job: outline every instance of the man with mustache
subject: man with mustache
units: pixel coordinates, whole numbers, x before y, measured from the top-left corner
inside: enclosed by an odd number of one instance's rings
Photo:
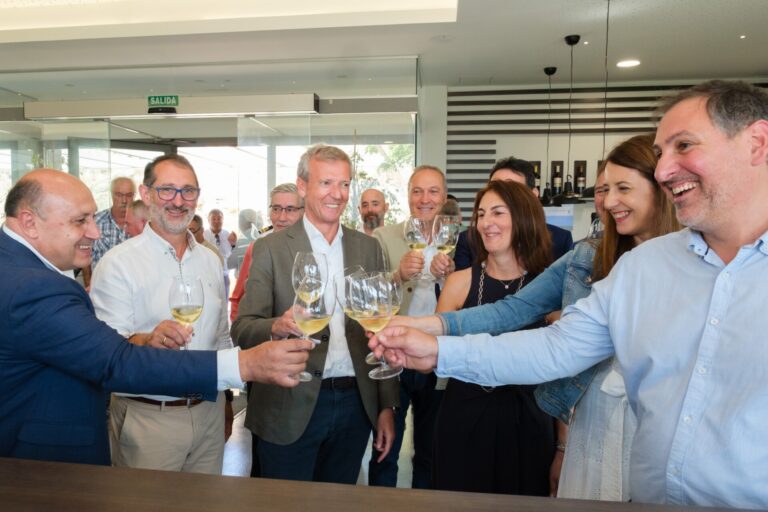
[[[194,215],[200,190],[195,173],[190,163],[182,155],[159,156],[147,165],[140,193],[150,212],[149,229],[112,250],[102,260],[93,277],[91,294],[97,316],[134,343],[145,345],[153,328],[162,336],[161,343],[172,349],[184,345],[188,329],[169,319],[168,291],[174,276],[201,280],[204,290],[203,313],[194,325],[194,335],[185,348],[192,350],[215,350],[231,347],[221,262],[213,252],[197,243],[187,229]],[[170,396],[150,395],[135,396],[115,393],[110,406],[110,430],[113,464],[119,466],[220,474],[223,460],[224,436],[224,400],[222,392],[215,403]]]
[[[358,209],[361,217],[363,230],[367,235],[372,236],[375,229],[384,225],[386,214],[389,208],[389,204],[387,203],[383,193],[379,190],[371,188],[366,190],[361,194]]]

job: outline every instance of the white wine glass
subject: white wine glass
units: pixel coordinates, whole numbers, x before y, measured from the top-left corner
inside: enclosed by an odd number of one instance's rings
[[[388,324],[395,311],[393,282],[387,273],[379,273],[362,280],[362,285],[355,290],[363,296],[363,300],[356,300],[352,301],[353,318],[367,331],[378,333]],[[369,372],[369,377],[376,380],[381,380],[395,377],[402,372],[402,368],[390,368],[385,361],[380,359],[379,366]]]
[[[311,340],[315,345],[319,344],[320,340],[308,337],[323,330],[330,322],[336,303],[335,285],[332,280],[326,283],[310,277],[305,277],[297,288],[294,300],[293,311],[294,320],[303,334],[302,339]],[[312,380],[312,376],[309,372],[303,371],[297,375],[297,379],[302,382],[308,382]]]
[[[186,278],[182,276],[174,276],[169,291],[169,304],[173,318],[184,326],[189,327],[200,317],[203,309],[204,301],[204,291],[202,283],[199,278]],[[180,348],[185,349],[186,345]]]
[[[300,284],[305,278],[311,278],[325,283],[328,272],[327,260],[324,254],[312,252],[297,252],[294,259],[292,270],[292,284],[295,292],[297,291]]]
[[[389,301],[391,305],[390,317],[398,314],[401,306],[403,295],[403,290],[402,283],[397,272],[387,272],[382,274],[383,277],[389,285],[391,294],[389,298]],[[381,362],[372,351],[366,355],[365,362],[370,365],[379,365]]]
[[[429,225],[427,221],[411,216],[405,222],[403,235],[408,247],[413,251],[421,253],[426,249],[429,244],[430,236]],[[420,271],[413,276],[410,280],[432,280],[431,276],[427,273]]]
[[[367,275],[363,267],[359,265],[355,265],[344,269],[344,275],[340,282],[337,285],[337,295],[338,301],[342,308],[345,314],[351,318],[347,304],[349,299],[349,289],[358,280],[366,277]]]
[[[437,215],[433,223],[432,242],[438,252],[447,255],[451,253],[455,248],[458,238],[461,225],[459,216],[453,215]]]

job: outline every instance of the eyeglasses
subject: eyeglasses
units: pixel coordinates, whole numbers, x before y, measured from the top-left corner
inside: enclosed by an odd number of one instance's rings
[[[136,195],[133,193],[128,193],[112,192],[112,195],[118,198],[124,199],[128,199],[128,200],[132,199]]]
[[[192,187],[187,187],[180,189],[170,186],[162,186],[158,187],[151,187],[157,191],[158,196],[161,200],[168,201],[174,200],[177,194],[181,194],[182,199],[186,201],[192,201],[198,199],[200,192],[200,188]]]
[[[303,209],[303,207],[295,207],[293,206],[283,207],[279,205],[270,205],[271,212],[277,214],[284,212],[289,213],[287,214],[292,214]]]

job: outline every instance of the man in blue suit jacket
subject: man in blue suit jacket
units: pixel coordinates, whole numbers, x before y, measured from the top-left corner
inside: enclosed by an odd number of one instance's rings
[[[296,340],[260,344],[255,349],[239,352],[235,349],[220,352],[160,350],[133,345],[95,317],[93,307],[84,289],[70,277],[69,270],[89,265],[93,242],[100,236],[94,220],[96,206],[90,191],[77,178],[56,170],[44,169],[28,173],[9,191],[5,206],[6,222],[0,231],[0,403],[0,456],[83,463],[110,464],[105,411],[106,391],[116,390],[134,393],[155,393],[215,400],[218,389],[242,385],[241,378],[288,386],[297,385],[294,375],[303,369],[311,342]],[[159,346],[168,340],[151,332],[148,344]]]

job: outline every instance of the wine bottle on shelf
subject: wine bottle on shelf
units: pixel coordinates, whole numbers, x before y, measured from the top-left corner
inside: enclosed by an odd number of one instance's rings
[[[540,200],[543,206],[548,206],[551,204],[552,196],[550,186],[548,181],[545,185],[544,191],[541,195]]]
[[[542,189],[540,187],[541,183],[541,174],[540,165],[541,165],[539,161],[532,161],[534,172],[534,188],[539,191]]]
[[[582,196],[587,187],[587,161],[578,161],[578,160],[574,162],[575,176],[576,179],[575,184],[575,192],[578,196]]]
[[[551,171],[552,181],[552,195],[559,195],[563,193],[563,161],[553,161],[551,165],[552,173]]]
[[[574,195],[573,180],[572,182],[573,178],[569,173],[566,177],[563,194],[566,196],[572,196]]]

